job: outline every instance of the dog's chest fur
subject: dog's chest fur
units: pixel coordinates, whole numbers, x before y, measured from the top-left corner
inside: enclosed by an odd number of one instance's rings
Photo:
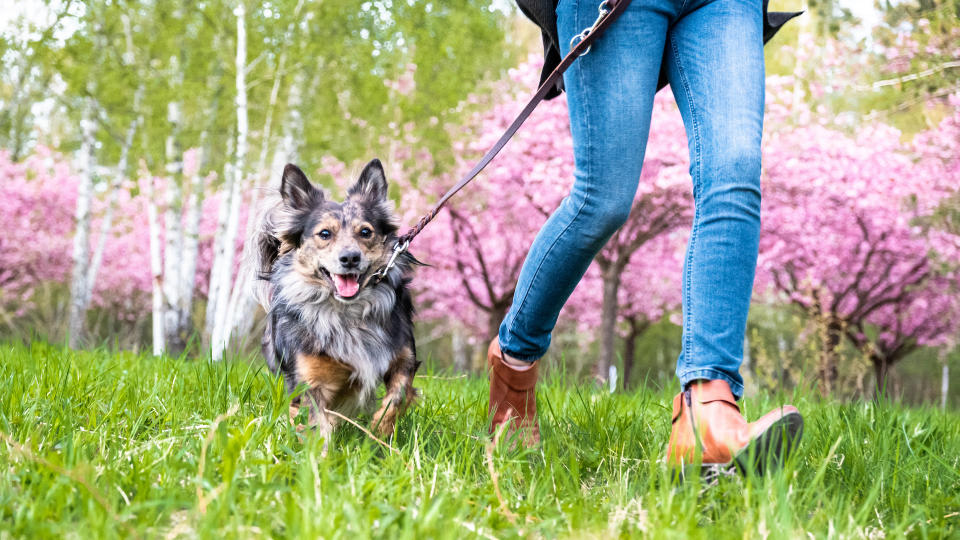
[[[349,383],[356,391],[358,404],[369,402],[393,360],[395,348],[388,324],[397,297],[391,287],[379,286],[365,291],[354,301],[345,303],[333,298],[329,291],[305,283],[292,272],[282,273],[276,281],[274,308],[279,310],[278,325],[297,347],[287,356],[298,359],[291,367],[296,369],[299,380],[313,386],[319,380],[318,373],[331,373],[329,361],[337,362],[350,370]]]

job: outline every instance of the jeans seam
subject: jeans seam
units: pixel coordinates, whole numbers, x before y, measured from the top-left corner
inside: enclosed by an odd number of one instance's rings
[[[589,192],[585,192],[583,199],[573,216],[564,228],[545,251],[536,268],[514,314],[513,321],[519,319],[525,306],[529,293],[540,274],[545,261],[556,245],[578,219],[589,198]],[[585,123],[587,130],[587,146],[588,154],[592,154],[592,125],[590,121],[590,115],[586,115],[581,107],[581,115],[586,119]],[[581,20],[578,0],[573,0],[573,7],[575,15],[575,26],[579,27]],[[585,89],[585,81],[581,64],[574,67],[580,82],[580,87]],[[592,160],[587,160],[588,168],[586,175],[590,177],[590,168]],[[533,358],[538,358],[547,352],[545,351],[540,355]],[[511,354],[515,359],[517,357]]]
[[[687,78],[684,72],[676,42],[671,35],[667,36],[676,62],[682,88],[690,108],[694,144],[693,167],[695,174],[692,179],[694,203],[694,213],[689,242],[688,254],[686,258],[686,271],[683,278],[686,291],[683,297],[683,301],[688,307],[684,325],[689,331],[685,332],[684,347],[687,354],[693,354],[692,334],[693,320],[693,309],[690,292],[693,261],[700,220],[700,207],[696,204],[700,187],[702,174],[702,147],[697,116],[697,111]],[[688,356],[684,356],[685,362],[689,364],[690,360]]]

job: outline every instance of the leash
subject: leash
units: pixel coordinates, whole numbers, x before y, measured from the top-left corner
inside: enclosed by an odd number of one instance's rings
[[[598,7],[599,15],[593,24],[571,39],[571,50],[543,82],[537,91],[503,134],[470,171],[465,174],[457,184],[450,188],[418,222],[398,239],[394,246],[391,257],[386,265],[371,276],[371,280],[381,281],[394,265],[398,256],[407,250],[412,240],[432,221],[447,202],[451,198],[478,175],[497,155],[518,130],[564,73],[576,59],[589,53],[593,43],[622,13],[632,0],[603,0]]]

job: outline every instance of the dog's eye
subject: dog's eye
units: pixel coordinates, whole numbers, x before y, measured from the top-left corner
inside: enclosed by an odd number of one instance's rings
[[[367,238],[371,237],[373,233],[371,229],[367,227],[363,227],[360,231],[359,233],[362,238]]]
[[[332,235],[331,231],[327,229],[322,229],[318,234],[319,237],[324,240],[329,239]]]

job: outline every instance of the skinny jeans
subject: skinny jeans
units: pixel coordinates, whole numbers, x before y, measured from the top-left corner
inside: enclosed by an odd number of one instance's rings
[[[574,150],[575,180],[571,190],[537,234],[523,265],[511,307],[498,330],[501,350],[516,359],[532,362],[546,354],[558,314],[597,253],[628,217],[639,182],[661,64],[665,61],[668,80],[683,119],[688,142],[694,206],[693,224],[683,266],[682,285],[683,324],[682,345],[675,370],[682,386],[696,379],[723,379],[738,398],[744,387],[740,373],[746,324],[757,259],[760,224],[761,139],[764,104],[764,69],[761,0],[634,0],[625,12],[564,75]],[[556,10],[562,54],[569,52],[569,40],[596,19],[599,0],[561,0]]]

